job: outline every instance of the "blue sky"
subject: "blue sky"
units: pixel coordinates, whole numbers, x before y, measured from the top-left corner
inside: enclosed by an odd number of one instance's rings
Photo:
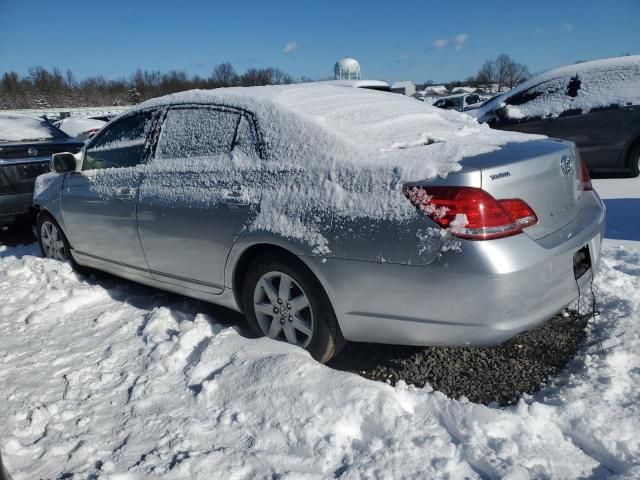
[[[69,0],[0,0],[0,73],[9,70],[25,73],[30,66],[71,68],[79,79],[96,73],[112,78],[130,74],[137,68],[167,70],[177,68],[193,74],[208,75],[216,63],[229,60],[240,72],[250,67],[276,66],[295,76],[328,77],[335,61],[342,56],[353,56],[360,60],[364,77],[389,80],[442,81],[465,78],[476,73],[484,60],[505,52],[535,72],[583,60],[640,52],[640,0],[593,1],[531,0],[526,2],[481,0],[472,2],[424,1],[260,1],[130,0],[83,1]]]

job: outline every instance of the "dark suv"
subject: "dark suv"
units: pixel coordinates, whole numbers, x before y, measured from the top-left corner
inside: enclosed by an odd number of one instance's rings
[[[80,150],[84,143],[73,139],[43,119],[14,114],[0,114],[0,226],[7,224],[25,222],[29,221],[29,210],[32,200],[35,178],[42,173],[49,171],[49,163],[51,154],[59,152],[70,152],[74,153]]]
[[[579,148],[582,158],[590,170],[624,170],[636,177],[640,172],[640,56],[622,57],[581,63],[544,73],[485,103],[482,107],[469,113],[494,128],[546,135],[575,142]]]

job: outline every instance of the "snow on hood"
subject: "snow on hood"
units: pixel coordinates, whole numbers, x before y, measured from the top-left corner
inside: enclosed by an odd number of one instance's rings
[[[415,215],[415,209],[401,194],[404,182],[428,180],[460,170],[462,159],[496,150],[506,143],[528,141],[539,138],[518,133],[495,131],[464,115],[431,107],[414,99],[392,94],[325,84],[303,84],[297,85],[187,91],[144,102],[138,108],[190,103],[223,105],[247,110],[255,115],[267,156],[261,167],[268,178],[280,176],[282,171],[295,172],[286,182],[263,183],[260,213],[250,226],[251,230],[275,232],[287,238],[297,238],[313,245],[315,253],[329,253],[332,247],[320,233],[322,221],[309,212],[309,204],[319,211],[350,218],[365,217],[376,219],[406,219]],[[255,176],[253,172],[242,173],[239,161],[225,175],[241,179]]]
[[[519,105],[507,105],[507,113],[510,118],[540,117],[549,115],[556,116],[568,110],[578,109],[587,112],[597,107],[640,105],[640,55],[636,55],[585,62],[560,68],[543,73],[519,85],[508,92],[498,96],[473,113],[475,117],[480,118],[516,95],[531,89],[532,94],[541,93],[538,97]],[[578,90],[570,92],[572,78],[577,77],[580,82]],[[577,87],[574,80],[573,88]]]

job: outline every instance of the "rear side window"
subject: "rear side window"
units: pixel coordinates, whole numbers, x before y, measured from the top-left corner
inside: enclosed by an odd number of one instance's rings
[[[182,108],[169,110],[165,120],[159,137],[155,155],[156,159],[203,157],[215,156],[228,153],[232,150],[237,127],[240,120],[240,114],[233,112],[208,108]]]
[[[106,127],[104,131],[87,148],[83,165],[83,170],[130,167],[140,164],[144,159],[148,136],[152,127],[154,116],[154,111],[145,111],[122,119]]]

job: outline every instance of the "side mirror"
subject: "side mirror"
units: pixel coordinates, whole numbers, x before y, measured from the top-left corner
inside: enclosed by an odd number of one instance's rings
[[[58,153],[52,154],[50,162],[50,171],[57,173],[63,173],[72,172],[76,170],[76,159],[73,153],[66,152]]]

